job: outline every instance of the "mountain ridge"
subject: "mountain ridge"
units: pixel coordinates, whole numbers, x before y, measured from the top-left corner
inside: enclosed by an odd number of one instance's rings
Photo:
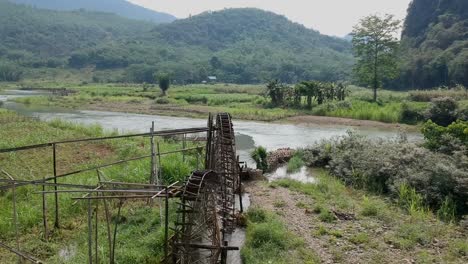
[[[170,23],[177,19],[177,18],[169,14],[149,9],[124,0],[58,0],[8,0],[17,4],[23,4],[39,8],[60,11],[71,11],[80,9],[84,9],[91,11],[113,13],[127,18],[148,21],[159,23]]]
[[[257,9],[229,9],[200,15],[166,24],[155,24],[126,19],[113,14],[91,12],[82,10],[74,11],[53,11],[12,4],[4,0],[0,0],[0,21],[4,26],[0,28],[0,34],[6,38],[0,39],[0,61],[15,64],[31,71],[37,68],[58,67],[65,70],[90,68],[96,71],[116,69],[124,73],[117,76],[117,70],[112,77],[107,77],[106,81],[149,82],[150,78],[135,78],[134,76],[152,76],[154,72],[169,72],[177,82],[188,83],[199,82],[209,75],[216,75],[220,81],[238,83],[257,83],[272,79],[277,79],[291,83],[306,79],[329,80],[343,80],[349,77],[353,61],[350,43],[341,39],[324,35],[289,20],[283,16]]]

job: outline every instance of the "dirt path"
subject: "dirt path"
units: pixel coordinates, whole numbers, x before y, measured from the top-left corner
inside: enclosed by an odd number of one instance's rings
[[[383,224],[377,221],[371,222],[364,220],[338,220],[333,223],[325,223],[320,221],[317,214],[312,211],[314,206],[314,200],[309,196],[280,187],[270,188],[266,182],[256,181],[246,183],[246,192],[251,194],[251,204],[265,209],[277,213],[282,221],[286,224],[289,230],[304,240],[306,247],[314,251],[320,258],[322,263],[415,263],[414,257],[408,252],[397,249],[383,241],[383,236],[386,232],[387,227]],[[353,242],[353,238],[362,233],[366,233],[369,237],[367,242],[361,244]],[[325,234],[319,234],[320,230],[327,230]],[[303,205],[307,205],[305,209]]]

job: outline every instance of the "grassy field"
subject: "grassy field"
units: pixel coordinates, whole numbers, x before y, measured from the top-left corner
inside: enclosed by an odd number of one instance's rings
[[[387,198],[371,194],[344,186],[342,182],[323,171],[315,171],[316,183],[304,183],[287,179],[275,181],[271,183],[257,182],[248,188],[253,198],[253,208],[260,207],[267,211],[266,221],[279,221],[269,230],[275,230],[275,236],[268,237],[259,248],[270,246],[270,252],[280,252],[285,245],[269,242],[280,236],[276,233],[293,232],[288,238],[299,241],[306,241],[306,252],[313,252],[313,257],[310,263],[399,263],[407,261],[414,263],[465,263],[468,259],[468,238],[462,227],[455,224],[441,222],[431,213],[423,208],[403,209]],[[259,216],[258,210],[253,211],[247,232],[247,238],[262,237],[256,229]],[[272,263],[308,263],[295,261],[291,257],[288,262],[280,260]],[[299,246],[295,250],[301,251],[303,247]],[[244,252],[251,253],[246,248]],[[259,259],[263,256],[259,253]],[[284,226],[288,227],[283,231]]]
[[[87,239],[86,204],[81,202],[74,205],[70,197],[78,195],[61,194],[59,198],[60,210],[60,229],[54,229],[54,203],[53,194],[46,197],[49,232],[48,241],[45,240],[42,225],[42,210],[41,187],[26,186],[16,189],[19,230],[19,241],[21,249],[34,255],[47,263],[87,263]],[[163,230],[159,215],[160,211],[157,205],[149,206],[144,202],[129,202],[123,203],[121,219],[113,218],[112,225],[119,221],[118,241],[116,247],[116,263],[158,263],[162,257]],[[0,149],[67,139],[95,137],[111,135],[98,126],[81,126],[58,120],[44,122],[19,116],[14,113],[0,109]],[[59,174],[81,169],[114,161],[149,154],[149,139],[137,138],[62,145],[57,146],[57,169]],[[7,154],[0,154],[0,168],[17,179],[26,180],[40,179],[52,175],[51,148],[36,149]],[[107,180],[148,183],[149,179],[149,160],[147,159],[102,169],[103,177]],[[196,165],[197,157],[188,154],[184,163],[180,154],[172,154],[162,159],[162,178],[167,182],[184,179]],[[0,240],[16,246],[14,227],[12,223],[13,199],[12,191],[0,191]],[[98,214],[99,238],[99,259],[103,260],[108,257],[107,234],[102,207]],[[60,179],[58,183],[66,183],[96,185],[98,181],[95,170]],[[182,148],[180,142],[158,139],[163,152]],[[16,263],[17,257],[0,248],[1,263]],[[118,202],[110,203],[111,211],[115,216]],[[171,222],[175,221],[175,215],[171,215]],[[176,207],[171,203],[171,209]]]
[[[163,97],[157,85],[115,84],[102,84],[30,83],[12,83],[3,85],[0,89],[29,88],[66,88],[77,92],[68,96],[40,96],[15,99],[19,103],[55,106],[70,108],[99,110],[122,111],[127,112],[195,117],[205,117],[208,112],[229,112],[237,119],[270,121],[279,120],[298,115],[314,115],[378,121],[389,123],[398,123],[407,122],[402,115],[403,107],[421,112],[428,107],[432,98],[448,96],[458,100],[461,106],[468,106],[468,92],[462,90],[452,91],[443,90],[399,92],[383,90],[379,91],[379,99],[377,103],[372,102],[372,92],[368,89],[350,86],[350,94],[344,102],[326,102],[321,105],[313,104],[312,109],[269,107],[269,100],[265,96],[265,85],[242,85],[226,84],[175,86],[171,87],[167,97]]]

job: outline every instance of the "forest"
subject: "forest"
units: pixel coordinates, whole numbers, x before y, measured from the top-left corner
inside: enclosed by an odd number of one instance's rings
[[[396,88],[431,88],[441,86],[452,86],[456,84],[462,84],[468,87],[468,1],[462,0],[414,0],[410,5],[408,11],[408,15],[405,21],[402,34],[400,76],[390,85]]]
[[[349,78],[353,61],[350,42],[344,40],[324,35],[289,21],[284,17],[268,12],[255,9],[232,9],[203,14],[171,23],[156,25],[152,23],[126,19],[112,14],[81,11],[58,12],[17,5],[0,0],[0,35],[5,36],[0,41],[0,59],[3,71],[20,67],[24,77],[38,68],[67,70],[74,69],[99,71],[108,69],[115,70],[113,75],[105,78],[94,78],[95,82],[149,82],[144,76],[146,71],[171,72],[174,80],[179,83],[199,83],[210,75],[216,75],[220,81],[230,83],[259,83],[275,78],[291,83],[304,79],[313,79],[331,81]]]

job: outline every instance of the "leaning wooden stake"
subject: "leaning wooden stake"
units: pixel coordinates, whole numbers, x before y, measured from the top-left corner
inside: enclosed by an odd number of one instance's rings
[[[103,200],[104,207],[106,220],[107,234],[109,250],[109,263],[113,263],[113,254],[112,249],[113,251],[112,242],[111,228],[110,221],[110,215],[108,206],[107,201],[108,200],[104,199]],[[97,171],[98,182],[99,181],[101,185],[102,181],[101,173],[99,170],[95,170]]]

